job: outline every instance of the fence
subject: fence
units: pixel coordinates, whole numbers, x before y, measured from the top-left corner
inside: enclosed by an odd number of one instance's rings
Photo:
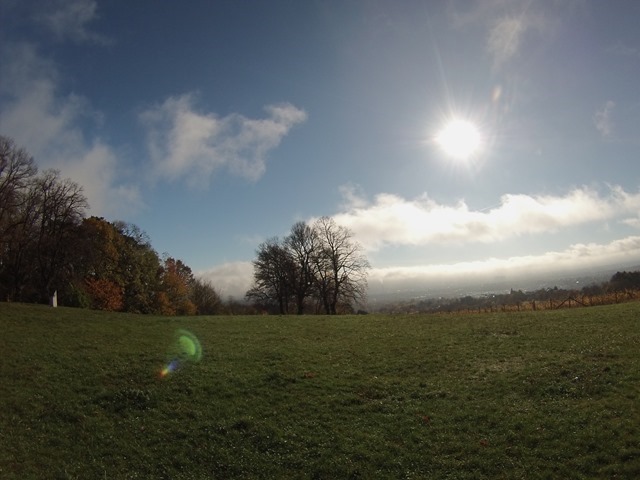
[[[495,303],[480,305],[472,307],[461,307],[456,310],[470,313],[512,312],[523,311],[554,310],[555,309],[574,308],[615,304],[628,301],[635,301],[640,300],[640,290],[626,290],[619,292],[611,292],[599,295],[573,294],[565,297],[555,298],[528,300],[512,303]]]

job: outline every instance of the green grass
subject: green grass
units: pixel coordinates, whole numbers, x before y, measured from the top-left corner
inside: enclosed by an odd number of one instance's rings
[[[158,479],[263,478],[470,478],[640,478],[640,303],[555,311],[469,315],[313,317],[238,317],[166,318],[0,303],[0,478]],[[162,379],[160,374],[178,329],[187,329],[201,339],[203,358]]]

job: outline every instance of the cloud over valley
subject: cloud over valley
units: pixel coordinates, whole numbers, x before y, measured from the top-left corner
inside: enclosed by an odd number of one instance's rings
[[[463,199],[451,204],[439,203],[425,194],[417,198],[407,199],[395,194],[384,193],[375,195],[374,200],[367,200],[347,188],[345,196],[349,203],[343,211],[333,216],[337,222],[351,229],[365,249],[375,251],[390,245],[426,245],[454,243],[458,245],[499,242],[525,235],[533,235],[559,231],[564,228],[595,222],[622,221],[625,216],[634,215],[640,210],[640,192],[630,193],[617,186],[611,186],[603,194],[590,187],[575,188],[563,195],[504,194],[500,198],[499,205],[486,209],[471,209]]]

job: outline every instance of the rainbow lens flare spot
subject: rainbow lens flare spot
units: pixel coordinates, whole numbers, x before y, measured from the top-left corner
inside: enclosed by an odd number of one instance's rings
[[[167,376],[171,373],[175,371],[177,368],[178,364],[177,360],[173,360],[161,371],[160,376],[163,378]]]

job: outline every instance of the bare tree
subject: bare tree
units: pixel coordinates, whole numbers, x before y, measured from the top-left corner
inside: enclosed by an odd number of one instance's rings
[[[352,233],[344,227],[337,225],[334,220],[329,217],[322,217],[315,222],[313,227],[317,234],[321,247],[318,254],[314,260],[316,279],[321,300],[327,314],[336,314],[339,303],[356,303],[364,300],[367,284],[366,279],[367,271],[370,267],[368,261],[361,251],[360,245],[352,240]]]
[[[36,240],[35,232],[37,232],[39,219],[38,200],[37,192],[32,188],[20,193],[19,207],[12,210],[6,218],[9,223],[7,228],[3,231],[2,242],[2,250],[0,254],[0,288],[3,298],[10,300],[25,300],[28,287],[33,285],[37,272],[34,259]]]
[[[0,135],[0,239],[3,238],[5,230],[9,228],[12,223],[10,217],[16,213],[16,211],[24,200],[24,192],[28,187],[30,179],[38,172],[33,159],[24,149],[19,149],[11,139]]]
[[[55,283],[62,283],[71,273],[73,253],[75,249],[76,238],[85,210],[88,206],[86,198],[81,187],[76,183],[68,179],[61,179],[58,170],[48,170],[35,180],[32,187],[37,204],[38,222],[36,234],[36,252],[39,289],[45,300],[57,288]]]
[[[76,247],[79,228],[87,203],[80,186],[68,179],[61,179],[57,171],[49,170],[36,177],[29,177],[32,170],[30,161],[25,161],[20,182],[25,182],[18,191],[7,194],[11,189],[5,189],[4,193],[12,199],[11,211],[7,213],[10,228],[4,230],[0,278],[6,298],[30,301],[46,301],[56,288],[60,288],[70,280],[73,263],[72,259]]]
[[[33,158],[23,149],[17,147],[12,139],[0,135],[0,294],[3,298],[11,299],[16,297],[24,282],[27,272],[23,266],[27,259],[27,246],[24,241],[29,238],[27,234],[34,219],[29,217],[25,216],[24,205],[30,198],[28,188],[32,179],[38,173]]]
[[[253,261],[254,269],[254,285],[246,294],[247,298],[257,301],[276,303],[280,314],[287,314],[289,310],[289,301],[291,297],[291,277],[294,270],[294,264],[287,250],[280,242],[278,238],[272,238],[261,244],[257,250],[257,259]]]
[[[254,285],[245,295],[256,303],[276,305],[281,314],[289,313],[290,304],[295,305],[297,314],[302,314],[311,297],[316,300],[316,311],[323,310],[327,314],[336,314],[364,300],[366,293],[366,276],[369,265],[358,244],[352,240],[352,233],[347,229],[338,225],[329,217],[321,217],[312,227],[300,221],[292,227],[291,234],[281,243],[276,237],[258,246],[257,258],[254,262]]]
[[[304,314],[305,300],[313,293],[314,283],[313,259],[318,253],[318,249],[320,245],[317,232],[304,222],[297,222],[292,228],[289,236],[285,239],[284,244],[292,258],[294,270],[291,275],[291,283],[292,293],[295,298],[297,314]]]

